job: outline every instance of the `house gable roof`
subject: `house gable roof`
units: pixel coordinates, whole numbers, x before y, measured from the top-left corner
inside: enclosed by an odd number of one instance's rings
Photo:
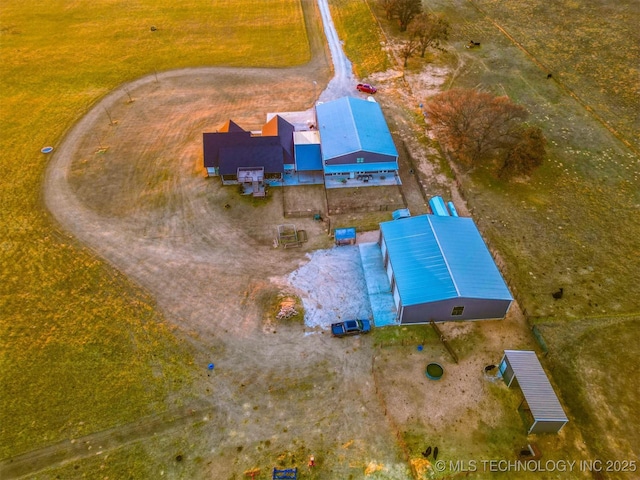
[[[264,167],[266,173],[284,173],[284,164],[294,164],[294,142],[293,138],[295,127],[281,117],[276,115],[262,127],[262,136],[253,136],[250,132],[243,129],[231,120],[227,121],[217,133],[203,133],[204,168],[216,168],[221,175],[236,175],[238,167]]]
[[[279,142],[278,137],[250,137],[250,142],[238,145],[225,146],[220,148],[219,155],[220,159],[219,166],[219,173],[222,175],[236,175],[238,167],[264,167],[265,174],[276,173],[284,173],[283,150]]]
[[[220,167],[220,157],[219,153],[221,148],[225,148],[249,144],[251,140],[251,133],[246,131],[233,131],[235,132],[219,133],[203,133],[204,164],[205,168]]]
[[[295,127],[279,115],[275,115],[272,119],[267,122],[262,128],[262,136],[277,136],[280,140],[280,142],[285,153],[285,163],[292,164],[294,157],[294,141],[293,139]]]
[[[225,133],[232,132],[243,132],[244,130],[238,125],[230,119],[217,131]]]

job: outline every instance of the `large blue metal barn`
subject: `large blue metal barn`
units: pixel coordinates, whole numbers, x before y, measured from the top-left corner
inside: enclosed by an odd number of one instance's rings
[[[317,124],[321,139],[322,158],[325,176],[338,176],[353,179],[363,175],[384,174],[393,177],[398,173],[398,154],[379,103],[352,97],[344,97],[333,101],[316,105]]]
[[[397,321],[401,324],[423,323],[431,321],[448,321],[504,318],[512,302],[513,298],[475,224],[471,218],[433,215],[423,215],[380,223],[381,234],[379,241],[383,259],[397,311]]]

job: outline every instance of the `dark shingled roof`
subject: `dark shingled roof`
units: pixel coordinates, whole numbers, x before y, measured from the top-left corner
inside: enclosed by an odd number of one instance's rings
[[[236,175],[238,167],[264,167],[265,174],[276,173],[284,173],[283,150],[279,142],[277,137],[252,137],[251,145],[237,145],[219,148],[219,157],[220,161],[219,170],[220,175]]]
[[[219,132],[243,132],[244,130],[234,122],[230,119],[219,129]]]
[[[204,133],[203,136],[204,160],[204,166],[208,168],[220,166],[219,152],[221,148],[248,145],[251,140],[251,132],[242,131],[240,132],[218,133]]]
[[[285,153],[284,158],[284,163],[289,164],[294,163],[294,148],[293,135],[295,130],[294,126],[278,115],[276,115],[262,127],[262,136],[278,136],[280,140],[283,149]]]
[[[284,163],[293,164],[293,153],[294,149],[293,138],[294,126],[281,117],[277,115],[263,126],[262,136],[252,136],[250,132],[244,130],[231,120],[226,123],[218,133],[203,133],[204,166],[207,168],[216,167],[221,175],[236,175],[238,167],[264,167],[265,174],[274,173],[284,173]]]

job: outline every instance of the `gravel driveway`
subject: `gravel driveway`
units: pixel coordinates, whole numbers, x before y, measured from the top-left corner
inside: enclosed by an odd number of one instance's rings
[[[266,325],[260,299],[278,286],[269,279],[290,277],[299,289],[314,293],[318,288],[301,281],[313,269],[324,278],[341,276],[337,271],[320,268],[315,260],[331,254],[321,250],[306,258],[305,251],[273,250],[273,227],[283,221],[277,192],[262,210],[238,200],[215,179],[205,178],[201,163],[201,133],[232,118],[248,129],[263,123],[265,112],[255,111],[258,104],[272,111],[306,110],[310,105],[310,78],[324,83],[329,71],[322,46],[313,46],[313,61],[302,67],[283,70],[216,68],[191,69],[160,73],[131,82],[103,98],[74,126],[53,155],[44,182],[44,202],[61,227],[151,293],[178,336],[191,343],[195,351],[194,380],[179,399],[167,399],[169,409],[193,401],[195,417],[177,423],[174,430],[153,432],[156,419],[142,420],[126,431],[154,457],[174,459],[176,444],[189,444],[189,457],[205,459],[202,463],[169,464],[162,472],[168,478],[185,478],[184,468],[190,468],[188,478],[230,478],[258,465],[268,470],[280,457],[301,460],[313,453],[326,478],[356,478],[372,463],[389,478],[409,478],[408,470],[380,403],[376,400],[372,378],[372,346],[370,337],[336,340],[326,334],[306,335],[310,330],[302,325]],[[336,33],[325,23],[337,75],[319,98],[327,100],[355,92],[350,65],[340,48]],[[308,297],[311,322],[327,323],[332,302],[345,303],[344,293],[333,292],[328,298]],[[311,239],[307,248],[330,243],[318,222],[299,220]],[[334,250],[343,263],[353,261],[346,258],[354,249]],[[95,137],[102,138],[107,150],[96,151]],[[305,16],[314,11],[311,0],[304,0]],[[320,11],[327,20],[327,1],[319,0]],[[364,301],[352,315],[367,315]],[[113,125],[104,119],[106,109],[118,123]],[[53,458],[65,460],[66,449]],[[213,373],[205,367],[213,361],[216,367]],[[33,463],[32,472],[47,465]],[[362,281],[342,274],[352,283]]]

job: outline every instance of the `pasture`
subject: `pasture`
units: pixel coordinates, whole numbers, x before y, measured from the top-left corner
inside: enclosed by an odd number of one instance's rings
[[[2,158],[2,263],[0,320],[5,347],[0,364],[2,388],[2,458],[165,411],[170,422],[193,394],[220,400],[221,409],[197,409],[192,422],[175,426],[177,434],[128,443],[104,456],[84,457],[43,473],[43,478],[80,476],[98,471],[112,477],[152,477],[161,471],[171,478],[193,478],[208,470],[232,479],[257,462],[266,473],[277,450],[281,467],[299,464],[311,452],[346,475],[380,467],[362,460],[373,451],[383,452],[398,478],[406,478],[392,434],[401,431],[400,444],[416,454],[426,437],[445,446],[447,460],[503,457],[512,453],[512,447],[526,441],[510,390],[473,383],[486,407],[480,415],[463,408],[457,421],[394,416],[405,411],[404,400],[422,402],[412,397],[414,346],[384,330],[371,346],[366,339],[340,352],[319,336],[311,337],[315,349],[271,357],[261,350],[265,333],[288,349],[297,332],[251,330],[248,340],[238,324],[221,322],[239,341],[226,351],[217,340],[203,348],[198,331],[179,332],[167,323],[151,295],[59,229],[44,210],[39,189],[48,158],[38,151],[45,145],[57,146],[65,132],[100,98],[128,80],[169,69],[201,65],[286,67],[306,63],[319,32],[309,30],[309,4],[290,0],[232,0],[209,2],[140,2],[116,7],[109,1],[43,4],[37,9],[11,1],[0,10]],[[550,140],[549,162],[530,179],[511,184],[496,182],[482,169],[459,174],[460,187],[484,235],[504,260],[505,273],[530,321],[538,324],[551,350],[546,363],[572,421],[561,436],[538,440],[554,458],[624,459],[636,451],[637,435],[624,420],[638,405],[625,386],[638,384],[636,339],[640,292],[638,237],[638,157],[622,140],[633,121],[633,108],[619,108],[609,117],[621,89],[593,89],[588,74],[577,75],[568,69],[547,80],[545,71],[495,27],[496,23],[518,29],[518,40],[548,65],[563,65],[559,28],[538,28],[511,5],[436,1],[429,8],[447,13],[455,28],[447,54],[430,58],[452,70],[446,86],[478,86],[525,103]],[[357,72],[364,76],[388,67],[373,16],[366,14],[363,1],[332,1],[336,24]],[[387,392],[404,385],[390,417],[404,420],[390,428],[376,407],[360,418],[355,403],[348,422],[334,412],[325,417],[317,405],[331,405],[337,393],[372,399],[372,385],[355,382],[371,371]],[[86,158],[94,162],[112,159],[111,172],[121,172],[116,148],[96,152],[123,137],[134,110],[154,97],[153,84],[144,93],[118,105],[118,128],[110,128],[107,111],[95,139],[85,139]],[[204,248],[223,233],[253,248],[270,242],[267,226],[253,222],[266,212],[275,220],[283,200],[277,195],[262,209],[242,199],[226,215],[241,211],[245,220],[239,235],[228,218],[213,239],[196,230]],[[478,324],[454,329],[453,343],[473,370],[500,352],[501,345],[486,340],[504,335],[501,325]],[[221,289],[239,304],[223,306],[219,313],[245,308],[247,324],[258,312],[269,270],[263,267],[255,278],[233,271]],[[379,96],[385,108],[396,104],[391,122],[406,137],[418,138],[425,150],[435,151],[413,106],[423,99],[415,89],[412,97]],[[248,110],[252,96],[231,81],[214,87],[210,96],[224,105],[215,115],[237,114],[258,125],[261,112]],[[208,360],[210,351],[246,362],[254,369],[219,375],[227,389],[210,392],[211,380],[195,366]],[[140,193],[152,191],[159,202],[138,204],[137,209],[163,213],[161,196],[173,188],[164,173],[141,168],[134,171]],[[88,166],[75,162],[76,181],[95,210],[113,214],[116,203],[107,203],[99,176],[87,177]],[[423,341],[431,353],[448,360],[428,331],[407,332],[408,342]],[[204,206],[212,212],[235,196],[222,189],[211,187]],[[515,319],[508,324],[516,347],[533,348],[532,339]],[[630,30],[634,20],[625,1],[608,17]],[[517,2],[548,24],[560,16],[554,9]],[[287,90],[284,77],[279,88],[304,104],[312,99],[304,84]],[[303,257],[276,255],[267,266],[283,272]],[[205,428],[211,420],[224,425],[228,418],[241,418],[244,431]],[[179,171],[203,193],[202,181],[186,159]],[[346,387],[337,364],[348,361],[356,364]],[[443,182],[423,177],[425,189],[442,193]],[[571,53],[583,62],[595,51],[579,45]],[[616,129],[616,136],[585,107],[587,102]],[[183,109],[184,122],[175,125],[176,130],[199,120]],[[230,244],[228,262],[248,252]],[[465,51],[469,37],[482,41],[482,49]],[[564,285],[566,297],[554,302],[550,292]],[[267,411],[280,416],[273,429],[263,418]],[[287,444],[287,438],[311,433],[306,442]],[[487,405],[499,404],[504,415],[495,419]],[[602,373],[613,369],[627,381],[618,382]],[[184,289],[194,279],[188,271],[179,286]],[[275,102],[265,87],[260,102]],[[292,373],[300,363],[306,367],[301,378]],[[469,392],[455,390],[450,398],[464,398]],[[436,172],[446,161],[433,156]],[[199,297],[208,299],[212,292],[203,287]],[[411,60],[410,69],[420,70],[423,64]],[[125,191],[115,200],[129,204]],[[307,231],[321,228],[309,219]],[[195,90],[176,90],[185,98]],[[348,226],[359,219],[339,218]],[[189,203],[188,189],[178,191]],[[162,113],[151,109],[160,125]],[[328,243],[318,233],[316,245]],[[577,14],[572,2],[564,7]],[[612,58],[600,49],[604,62]],[[360,435],[376,439],[370,445]]]
[[[4,2],[0,11],[0,98],[2,167],[0,227],[3,233],[0,261],[0,324],[3,347],[1,362],[0,457],[4,458],[66,438],[72,438],[172,407],[174,398],[189,381],[193,350],[182,336],[175,336],[156,307],[154,299],[53,224],[41,201],[41,184],[48,157],[39,151],[43,146],[57,146],[65,132],[102,96],[129,80],[170,69],[203,65],[282,67],[306,63],[311,57],[300,1],[293,0],[261,1],[257,0],[204,2],[193,0],[179,3],[164,1],[120,2],[103,1],[55,2]],[[97,137],[95,146],[105,140]]]
[[[539,324],[550,350],[548,363],[574,420],[581,428],[593,457],[627,459],[637,453],[637,434],[623,427],[629,413],[637,408],[636,402],[623,391],[640,381],[631,365],[638,365],[640,353],[632,338],[637,338],[640,307],[640,214],[640,161],[637,142],[638,118],[637,75],[639,11],[632,2],[588,2],[588,6],[574,2],[443,2],[437,0],[428,4],[428,10],[444,14],[452,24],[452,36],[444,54],[411,59],[405,75],[417,101],[426,101],[419,89],[421,74],[431,68],[448,68],[450,73],[442,87],[478,88],[499,95],[506,95],[530,109],[530,122],[541,127],[549,141],[547,163],[529,178],[508,182],[495,181],[484,167],[457,173],[458,187],[489,245],[501,256],[505,277],[531,324]],[[612,386],[613,379],[603,380],[601,371],[622,370],[625,381]],[[397,26],[385,21],[382,10],[376,12],[389,36],[398,38]],[[557,301],[550,294],[563,286],[564,297]],[[482,44],[479,48],[465,49],[470,39]],[[588,325],[588,336],[578,332],[582,325]],[[602,428],[604,418],[609,418],[608,429]],[[425,148],[432,147],[429,140],[423,141]]]

